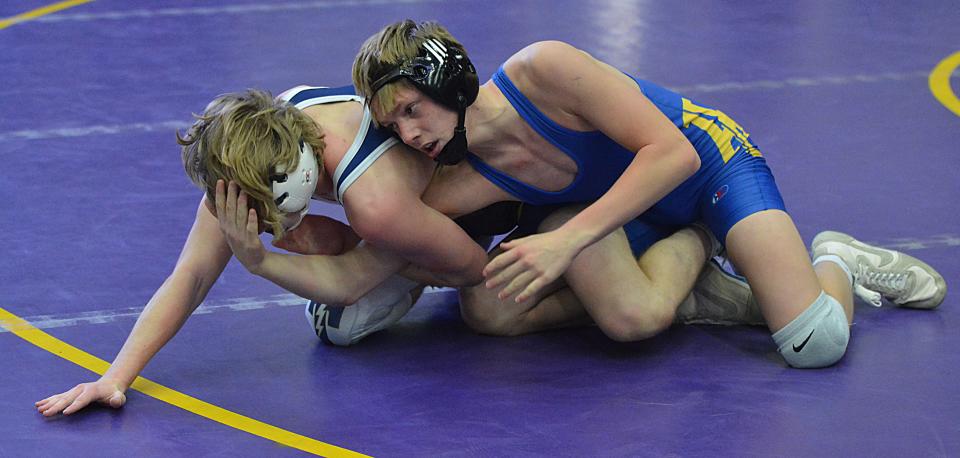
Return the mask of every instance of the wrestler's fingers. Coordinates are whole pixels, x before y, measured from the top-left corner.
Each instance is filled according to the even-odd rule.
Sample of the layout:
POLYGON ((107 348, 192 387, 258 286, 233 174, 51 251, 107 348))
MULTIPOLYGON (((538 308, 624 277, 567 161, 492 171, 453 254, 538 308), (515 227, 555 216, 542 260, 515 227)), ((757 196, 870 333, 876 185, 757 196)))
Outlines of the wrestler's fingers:
POLYGON ((519 254, 513 251, 506 251, 493 258, 484 268, 482 272, 483 276, 488 278, 494 275, 501 270, 514 263, 519 258, 519 254))
POLYGON ((506 266, 498 271, 492 273, 485 282, 485 286, 490 289, 496 288, 507 283, 524 273, 525 269, 522 263, 518 261, 506 266))
POLYGON ((529 284, 514 300, 518 303, 523 302, 533 297, 552 281, 542 276, 539 276, 531 282, 529 284))
POLYGON ((60 413, 63 409, 73 398, 71 396, 70 398, 63 396, 50 405, 45 409, 41 413, 45 416, 52 416, 60 413))
POLYGON ((215 198, 215 206, 217 214, 218 219, 222 220, 225 214, 225 208, 226 196, 225 183, 222 179, 217 181, 216 185, 215 198))
POLYGON ((49 403, 53 401, 52 400, 58 396, 59 396, 59 394, 57 395, 53 395, 39 401, 35 401, 35 406, 40 407, 49 403))
POLYGON ((500 247, 505 250, 508 250, 514 247, 520 242, 524 240, 529 237, 521 237, 507 241, 502 242, 500 243, 500 247))
POLYGON ((248 218, 247 193, 239 189, 237 198, 234 218, 237 229, 245 228, 248 218))
POLYGON ((49 397, 40 401, 35 402, 35 406, 40 410, 44 410, 50 406, 62 397, 65 393, 61 393, 49 397))
POLYGON ((519 291, 524 290, 527 285, 537 277, 533 272, 525 271, 518 275, 505 287, 497 294, 500 301, 512 296, 519 291))
POLYGON ((249 236, 254 237, 259 237, 259 227, 257 214, 255 209, 251 208, 247 212, 246 230, 249 236))
POLYGON ((96 399, 96 393, 94 389, 87 388, 81 392, 78 396, 63 409, 62 413, 65 415, 71 414, 81 409, 89 404, 96 399))
POLYGON ((225 217, 228 222, 235 224, 236 220, 236 205, 238 196, 237 195, 237 187, 236 182, 230 181, 227 186, 227 191, 225 205, 225 217))

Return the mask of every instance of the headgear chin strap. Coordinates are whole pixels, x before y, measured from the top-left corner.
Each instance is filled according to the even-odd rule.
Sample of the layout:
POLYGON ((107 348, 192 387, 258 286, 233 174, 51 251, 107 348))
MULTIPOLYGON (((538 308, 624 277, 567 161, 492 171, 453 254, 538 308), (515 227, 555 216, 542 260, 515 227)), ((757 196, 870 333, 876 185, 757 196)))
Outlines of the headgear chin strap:
POLYGON ((441 165, 455 165, 460 162, 466 157, 467 149, 467 142, 465 126, 464 127, 466 105, 462 104, 458 111, 458 124, 454 130, 454 134, 441 151, 434 160, 441 165))
POLYGON ((465 131, 465 109, 475 101, 479 90, 479 82, 476 71, 463 49, 450 43, 435 39, 430 39, 423 42, 417 54, 414 58, 400 62, 397 66, 375 81, 372 85, 371 97, 385 85, 405 77, 418 89, 434 100, 458 113, 458 122, 451 139, 437 157, 436 161, 444 165, 453 165, 459 162, 466 156, 467 146, 465 131))
POLYGON ((283 220, 283 224, 286 230, 291 230, 298 226, 308 211, 311 198, 316 189, 319 172, 319 166, 311 146, 301 140, 298 162, 292 170, 288 172, 278 166, 270 178, 274 200, 280 211, 289 214, 283 220))

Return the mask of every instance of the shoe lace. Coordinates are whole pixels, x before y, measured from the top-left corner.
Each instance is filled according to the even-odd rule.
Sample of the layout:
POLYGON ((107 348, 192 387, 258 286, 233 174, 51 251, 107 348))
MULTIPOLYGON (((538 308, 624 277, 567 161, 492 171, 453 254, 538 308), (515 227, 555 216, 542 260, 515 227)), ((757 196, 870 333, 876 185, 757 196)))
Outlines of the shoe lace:
POLYGON ((854 284, 854 293, 863 300, 868 303, 876 307, 881 307, 882 305, 881 294, 877 292, 868 289, 858 284, 854 284))
POLYGON ((901 272, 897 273, 889 272, 884 272, 873 270, 860 263, 857 270, 857 279, 854 290, 855 294, 864 300, 877 307, 881 306, 881 298, 884 294, 889 297, 897 297, 902 295, 905 291, 907 279, 907 272, 901 272))

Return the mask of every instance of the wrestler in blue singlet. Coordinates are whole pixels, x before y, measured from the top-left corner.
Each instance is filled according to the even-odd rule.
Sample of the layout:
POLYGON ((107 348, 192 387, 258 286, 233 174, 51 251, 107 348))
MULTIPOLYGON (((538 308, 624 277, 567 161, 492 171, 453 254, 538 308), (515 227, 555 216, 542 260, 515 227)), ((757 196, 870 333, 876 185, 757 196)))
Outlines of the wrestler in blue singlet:
MULTIPOLYGON (((722 243, 732 226, 750 214, 769 209, 786 209, 771 173, 758 149, 744 130, 724 113, 696 103, 662 87, 633 77, 645 96, 685 134, 700 156, 701 166, 699 170, 644 213, 624 227, 635 255, 639 255, 655 242, 683 226, 699 221, 704 222, 722 243)), ((577 163, 577 175, 566 188, 554 192, 541 190, 513 178, 481 161, 477 156, 471 154, 466 158, 478 172, 522 202, 540 206, 594 201, 606 192, 630 164, 636 153, 623 147, 599 131, 584 132, 576 131, 561 126, 540 112, 515 86, 501 67, 493 76, 492 80, 523 119, 537 132, 577 163)), ((524 218, 529 221, 540 219, 543 215, 534 208, 524 218)))
MULTIPOLYGON (((364 112, 360 127, 350 147, 336 168, 332 177, 334 193, 338 202, 342 205, 344 193, 382 154, 400 142, 389 129, 379 128, 374 124, 372 115, 364 103, 363 108, 364 112)), ((316 87, 299 87, 284 94, 283 99, 301 110, 314 105, 350 101, 358 102, 363 104, 363 98, 357 95, 354 86, 345 86, 336 88, 316 87)))

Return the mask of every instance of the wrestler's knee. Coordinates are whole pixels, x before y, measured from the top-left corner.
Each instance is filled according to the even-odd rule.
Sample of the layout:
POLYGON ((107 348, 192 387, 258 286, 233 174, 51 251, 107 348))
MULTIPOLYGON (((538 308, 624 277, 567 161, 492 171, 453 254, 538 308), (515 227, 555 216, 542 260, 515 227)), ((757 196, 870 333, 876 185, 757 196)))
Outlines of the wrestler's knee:
POLYGON ((465 324, 473 331, 482 334, 498 336, 508 336, 515 335, 516 322, 519 318, 506 312, 497 299, 495 295, 482 286, 468 288, 461 288, 459 293, 460 301, 460 314, 465 324))
POLYGON ((840 360, 845 354, 849 340, 849 326, 842 306, 832 297, 822 291, 817 299, 801 314, 782 329, 773 334, 773 338, 778 346, 778 351, 789 365, 796 368, 821 368, 831 366, 840 360))
POLYGON ((606 307, 601 313, 594 317, 598 325, 607 336, 616 341, 623 342, 629 342, 642 340, 650 338, 669 328, 674 321, 676 307, 668 307, 661 301, 640 302, 636 301, 630 301, 617 306, 606 307))

